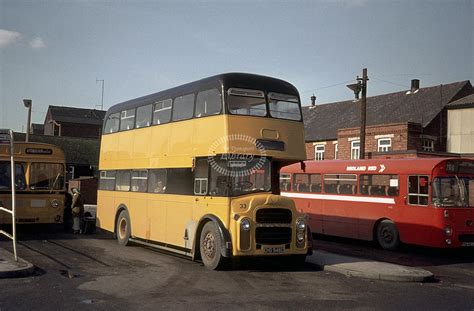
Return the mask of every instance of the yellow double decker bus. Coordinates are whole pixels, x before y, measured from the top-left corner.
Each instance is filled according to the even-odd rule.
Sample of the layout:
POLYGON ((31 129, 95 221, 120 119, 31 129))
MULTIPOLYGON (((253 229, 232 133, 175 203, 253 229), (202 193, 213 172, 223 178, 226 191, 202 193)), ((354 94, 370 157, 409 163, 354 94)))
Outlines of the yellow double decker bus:
POLYGON ((281 167, 305 159, 304 135, 299 94, 292 84, 278 79, 245 73, 230 73, 211 77, 115 105, 109 109, 105 117, 99 162, 100 182, 98 194, 97 223, 99 227, 115 233, 119 244, 126 245, 132 241, 180 253, 202 261, 208 269, 223 268, 231 258, 241 256, 283 256, 301 261, 311 249, 305 217, 297 211, 292 200, 279 195, 279 171, 281 167))
MULTIPOLYGON (((64 153, 59 147, 50 144, 30 142, 14 142, 15 181, 16 199, 16 223, 21 224, 31 224, 35 223, 52 224, 56 224, 63 223, 65 197, 66 193, 64 175, 65 177, 65 166, 66 162, 64 153)), ((0 205, 11 210, 12 202, 12 197, 11 164, 9 146, 5 145, 0 145, 0 205)), ((0 224, 11 224, 12 219, 11 216, 5 213, 0 213, 0 224)))

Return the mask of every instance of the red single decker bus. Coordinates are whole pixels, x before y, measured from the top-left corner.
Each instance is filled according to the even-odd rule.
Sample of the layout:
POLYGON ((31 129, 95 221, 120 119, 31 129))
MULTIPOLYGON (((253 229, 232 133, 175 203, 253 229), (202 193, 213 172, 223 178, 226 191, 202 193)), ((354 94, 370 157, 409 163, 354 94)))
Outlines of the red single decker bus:
POLYGON ((410 159, 391 159, 312 161, 290 165, 282 169, 280 175, 280 189, 282 195, 293 198, 299 210, 309 215, 309 225, 314 233, 367 240, 376 240, 382 248, 392 250, 397 248, 400 242, 441 248, 474 246, 474 160, 443 158, 412 158, 410 159))

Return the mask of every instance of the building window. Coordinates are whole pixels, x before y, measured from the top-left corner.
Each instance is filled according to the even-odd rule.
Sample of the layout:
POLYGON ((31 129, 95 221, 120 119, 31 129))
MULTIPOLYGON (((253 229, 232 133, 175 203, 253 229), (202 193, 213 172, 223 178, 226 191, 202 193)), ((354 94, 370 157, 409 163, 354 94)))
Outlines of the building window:
POLYGON ((351 144, 351 158, 352 160, 359 159, 360 157, 360 141, 356 140, 358 141, 352 141, 351 144))
POLYGON ((315 145, 315 160, 324 160, 325 145, 315 145))
POLYGON ((391 138, 380 138, 382 139, 378 139, 378 152, 387 152, 391 150, 392 148, 391 142, 391 138))
POLYGON ((334 154, 334 159, 338 159, 338 143, 337 143, 335 144, 334 145, 334 149, 335 147, 334 154))
POLYGON ((434 140, 425 138, 422 141, 422 150, 425 151, 434 151, 434 140))

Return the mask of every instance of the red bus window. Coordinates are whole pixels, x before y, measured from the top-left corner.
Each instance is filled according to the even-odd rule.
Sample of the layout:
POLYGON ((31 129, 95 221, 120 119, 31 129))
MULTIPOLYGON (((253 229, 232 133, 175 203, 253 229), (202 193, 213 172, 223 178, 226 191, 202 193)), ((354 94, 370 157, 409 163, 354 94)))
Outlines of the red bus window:
POLYGON ((408 198, 409 198, 408 203, 411 205, 417 205, 428 206, 428 184, 429 176, 408 176, 408 193, 409 191, 408 198))
POLYGON ((360 180, 360 192, 362 195, 379 196, 399 196, 399 179, 398 175, 361 175, 360 180))
POLYGON ((324 193, 350 194, 356 194, 357 190, 357 175, 353 174, 324 174, 324 193))
POLYGON ((310 180, 309 191, 315 193, 320 193, 322 189, 322 176, 319 174, 310 174, 310 180))
POLYGON ((307 174, 295 174, 294 181, 293 190, 296 192, 309 192, 309 175, 307 174))
POLYGON ((280 176, 280 191, 282 191, 286 192, 290 191, 291 179, 291 174, 285 173, 281 173, 280 176))

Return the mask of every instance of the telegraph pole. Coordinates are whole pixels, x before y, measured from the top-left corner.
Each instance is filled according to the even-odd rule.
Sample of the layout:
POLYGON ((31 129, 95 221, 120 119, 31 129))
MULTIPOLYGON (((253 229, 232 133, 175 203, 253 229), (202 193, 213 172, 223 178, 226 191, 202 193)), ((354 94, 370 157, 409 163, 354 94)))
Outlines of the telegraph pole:
POLYGON ((32 100, 30 99, 23 99, 24 106, 28 109, 27 122, 26 138, 25 141, 28 142, 29 142, 29 137, 31 129, 31 118, 32 104, 32 100))
POLYGON ((367 75, 367 68, 364 68, 362 78, 358 76, 356 77, 357 83, 347 85, 347 87, 353 91, 355 95, 355 102, 359 101, 359 93, 362 92, 361 102, 360 109, 361 109, 360 114, 361 118, 360 125, 360 130, 359 153, 359 159, 365 159, 365 149, 366 115, 366 100, 367 82, 369 79, 367 75))
POLYGON ((99 82, 103 83, 102 84, 102 91, 101 106, 100 105, 102 111, 104 107, 104 88, 105 80, 103 79, 96 79, 96 83, 99 82))
POLYGON ((365 152, 366 120, 366 100, 367 82, 369 79, 367 75, 367 68, 364 68, 363 71, 362 78, 357 77, 357 81, 361 81, 361 94, 362 92, 361 101, 361 114, 360 143, 360 152, 359 156, 360 160, 365 158, 365 152))

